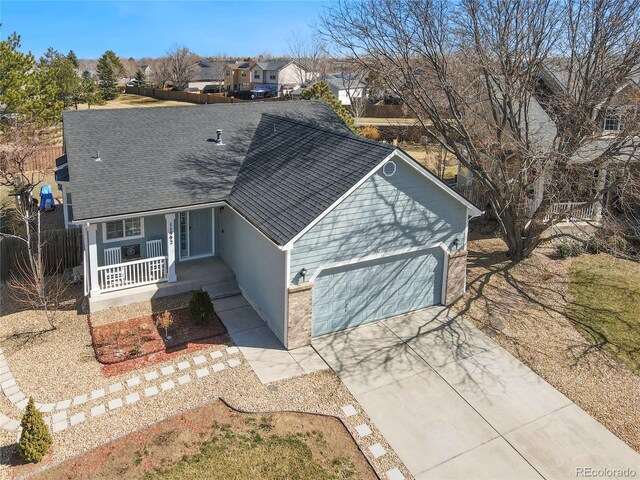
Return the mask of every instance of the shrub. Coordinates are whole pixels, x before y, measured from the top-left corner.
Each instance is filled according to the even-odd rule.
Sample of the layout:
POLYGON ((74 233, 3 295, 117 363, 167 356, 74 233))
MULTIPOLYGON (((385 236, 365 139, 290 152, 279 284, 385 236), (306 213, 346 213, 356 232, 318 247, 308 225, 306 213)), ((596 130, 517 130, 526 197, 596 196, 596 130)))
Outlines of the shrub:
POLYGON ((211 317, 214 311, 212 302, 207 292, 201 290, 194 292, 189 303, 189 310, 191 318, 195 323, 202 324, 206 323, 211 317))
POLYGON ((364 126, 360 131, 360 135, 365 138, 367 138, 373 140, 379 140, 381 136, 379 129, 375 126, 364 126))
POLYGON ((565 258, 578 256, 582 250, 579 244, 573 243, 561 243, 557 245, 557 250, 560 257, 565 258))
POLYGON ((47 454, 50 449, 52 443, 52 439, 48 429, 44 422, 41 414, 35 407, 34 400, 30 398, 24 415, 21 422, 22 431, 19 442, 19 454, 25 461, 37 463, 47 454))

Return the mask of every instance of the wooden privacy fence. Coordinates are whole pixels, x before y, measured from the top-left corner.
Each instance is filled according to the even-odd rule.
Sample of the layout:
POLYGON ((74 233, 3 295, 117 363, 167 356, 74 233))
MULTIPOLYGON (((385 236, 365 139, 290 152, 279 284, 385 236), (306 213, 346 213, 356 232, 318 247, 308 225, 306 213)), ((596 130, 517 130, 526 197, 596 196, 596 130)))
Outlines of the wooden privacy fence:
POLYGON ((60 145, 56 145, 52 146, 46 146, 39 149, 38 150, 29 161, 32 168, 34 170, 42 169, 48 171, 55 169, 55 160, 63 154, 63 147, 60 145))
POLYGON ((150 97, 165 100, 169 100, 199 104, 237 103, 245 103, 249 101, 256 102, 265 102, 286 100, 286 97, 274 97, 251 100, 245 100, 233 97, 229 97, 224 94, 215 94, 195 93, 183 91, 173 91, 148 87, 132 87, 128 86, 124 89, 126 93, 150 97))
POLYGON ((200 104, 229 103, 241 103, 245 101, 233 97, 229 97, 218 94, 208 94, 194 93, 182 91, 172 91, 147 87, 131 87, 127 86, 125 90, 127 93, 150 97, 158 99, 179 101, 184 102, 200 104))
MULTIPOLYGON (((47 274, 62 273, 65 269, 79 266, 82 262, 82 233, 80 228, 66 230, 62 229, 57 230, 43 231, 41 235, 43 246, 43 257, 45 264, 45 270, 47 274)), ((6 282, 10 277, 12 273, 17 273, 27 260, 27 249, 25 243, 17 238, 0 238, 0 283, 6 282)))
POLYGON ((380 118, 413 118, 414 116, 413 112, 401 105, 366 105, 363 117, 380 118))

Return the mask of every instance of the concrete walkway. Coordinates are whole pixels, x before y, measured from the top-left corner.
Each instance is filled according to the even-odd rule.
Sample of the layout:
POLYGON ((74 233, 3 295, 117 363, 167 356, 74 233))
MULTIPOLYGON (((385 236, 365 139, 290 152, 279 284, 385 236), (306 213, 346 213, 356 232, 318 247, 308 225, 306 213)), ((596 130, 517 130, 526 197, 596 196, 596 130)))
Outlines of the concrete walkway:
POLYGON ((280 341, 242 295, 238 295, 230 297, 214 300, 215 311, 226 327, 233 341, 240 349, 262 383, 268 383, 318 371, 329 368, 312 347, 309 346, 287 351, 280 341))
POLYGON ((416 479, 563 479, 580 477, 580 469, 634 469, 637 476, 640 472, 640 455, 519 361, 473 326, 458 320, 450 320, 442 308, 431 308, 315 339, 314 346, 345 383, 416 479))

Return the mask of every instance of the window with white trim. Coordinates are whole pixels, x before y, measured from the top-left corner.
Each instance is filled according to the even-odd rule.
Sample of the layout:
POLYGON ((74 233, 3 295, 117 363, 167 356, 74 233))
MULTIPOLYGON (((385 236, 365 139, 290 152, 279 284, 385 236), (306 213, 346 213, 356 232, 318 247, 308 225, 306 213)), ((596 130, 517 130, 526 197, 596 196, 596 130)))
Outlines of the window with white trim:
POLYGON ((104 242, 109 242, 126 239, 139 238, 144 236, 144 223, 143 218, 139 217, 107 222, 103 223, 103 230, 104 242))
POLYGON ((605 132, 616 132, 620 131, 621 123, 621 115, 618 113, 608 113, 604 119, 604 123, 603 128, 605 132))
POLYGON ((71 192, 66 191, 66 205, 68 218, 68 222, 72 222, 73 220, 72 196, 71 192))
POLYGON ((270 74, 270 80, 276 80, 276 74, 270 74))
POLYGON ((254 73, 254 77, 257 79, 260 79, 260 71, 256 70, 254 73))

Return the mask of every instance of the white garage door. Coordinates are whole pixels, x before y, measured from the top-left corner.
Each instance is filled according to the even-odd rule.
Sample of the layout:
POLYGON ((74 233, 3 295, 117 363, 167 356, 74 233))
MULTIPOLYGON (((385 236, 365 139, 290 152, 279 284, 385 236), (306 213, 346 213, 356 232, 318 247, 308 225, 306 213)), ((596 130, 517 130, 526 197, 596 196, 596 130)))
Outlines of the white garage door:
POLYGON ((316 336, 352 327, 440 303, 441 299, 443 266, 443 252, 440 248, 324 270, 316 279, 313 291, 313 314, 312 335, 316 336))

